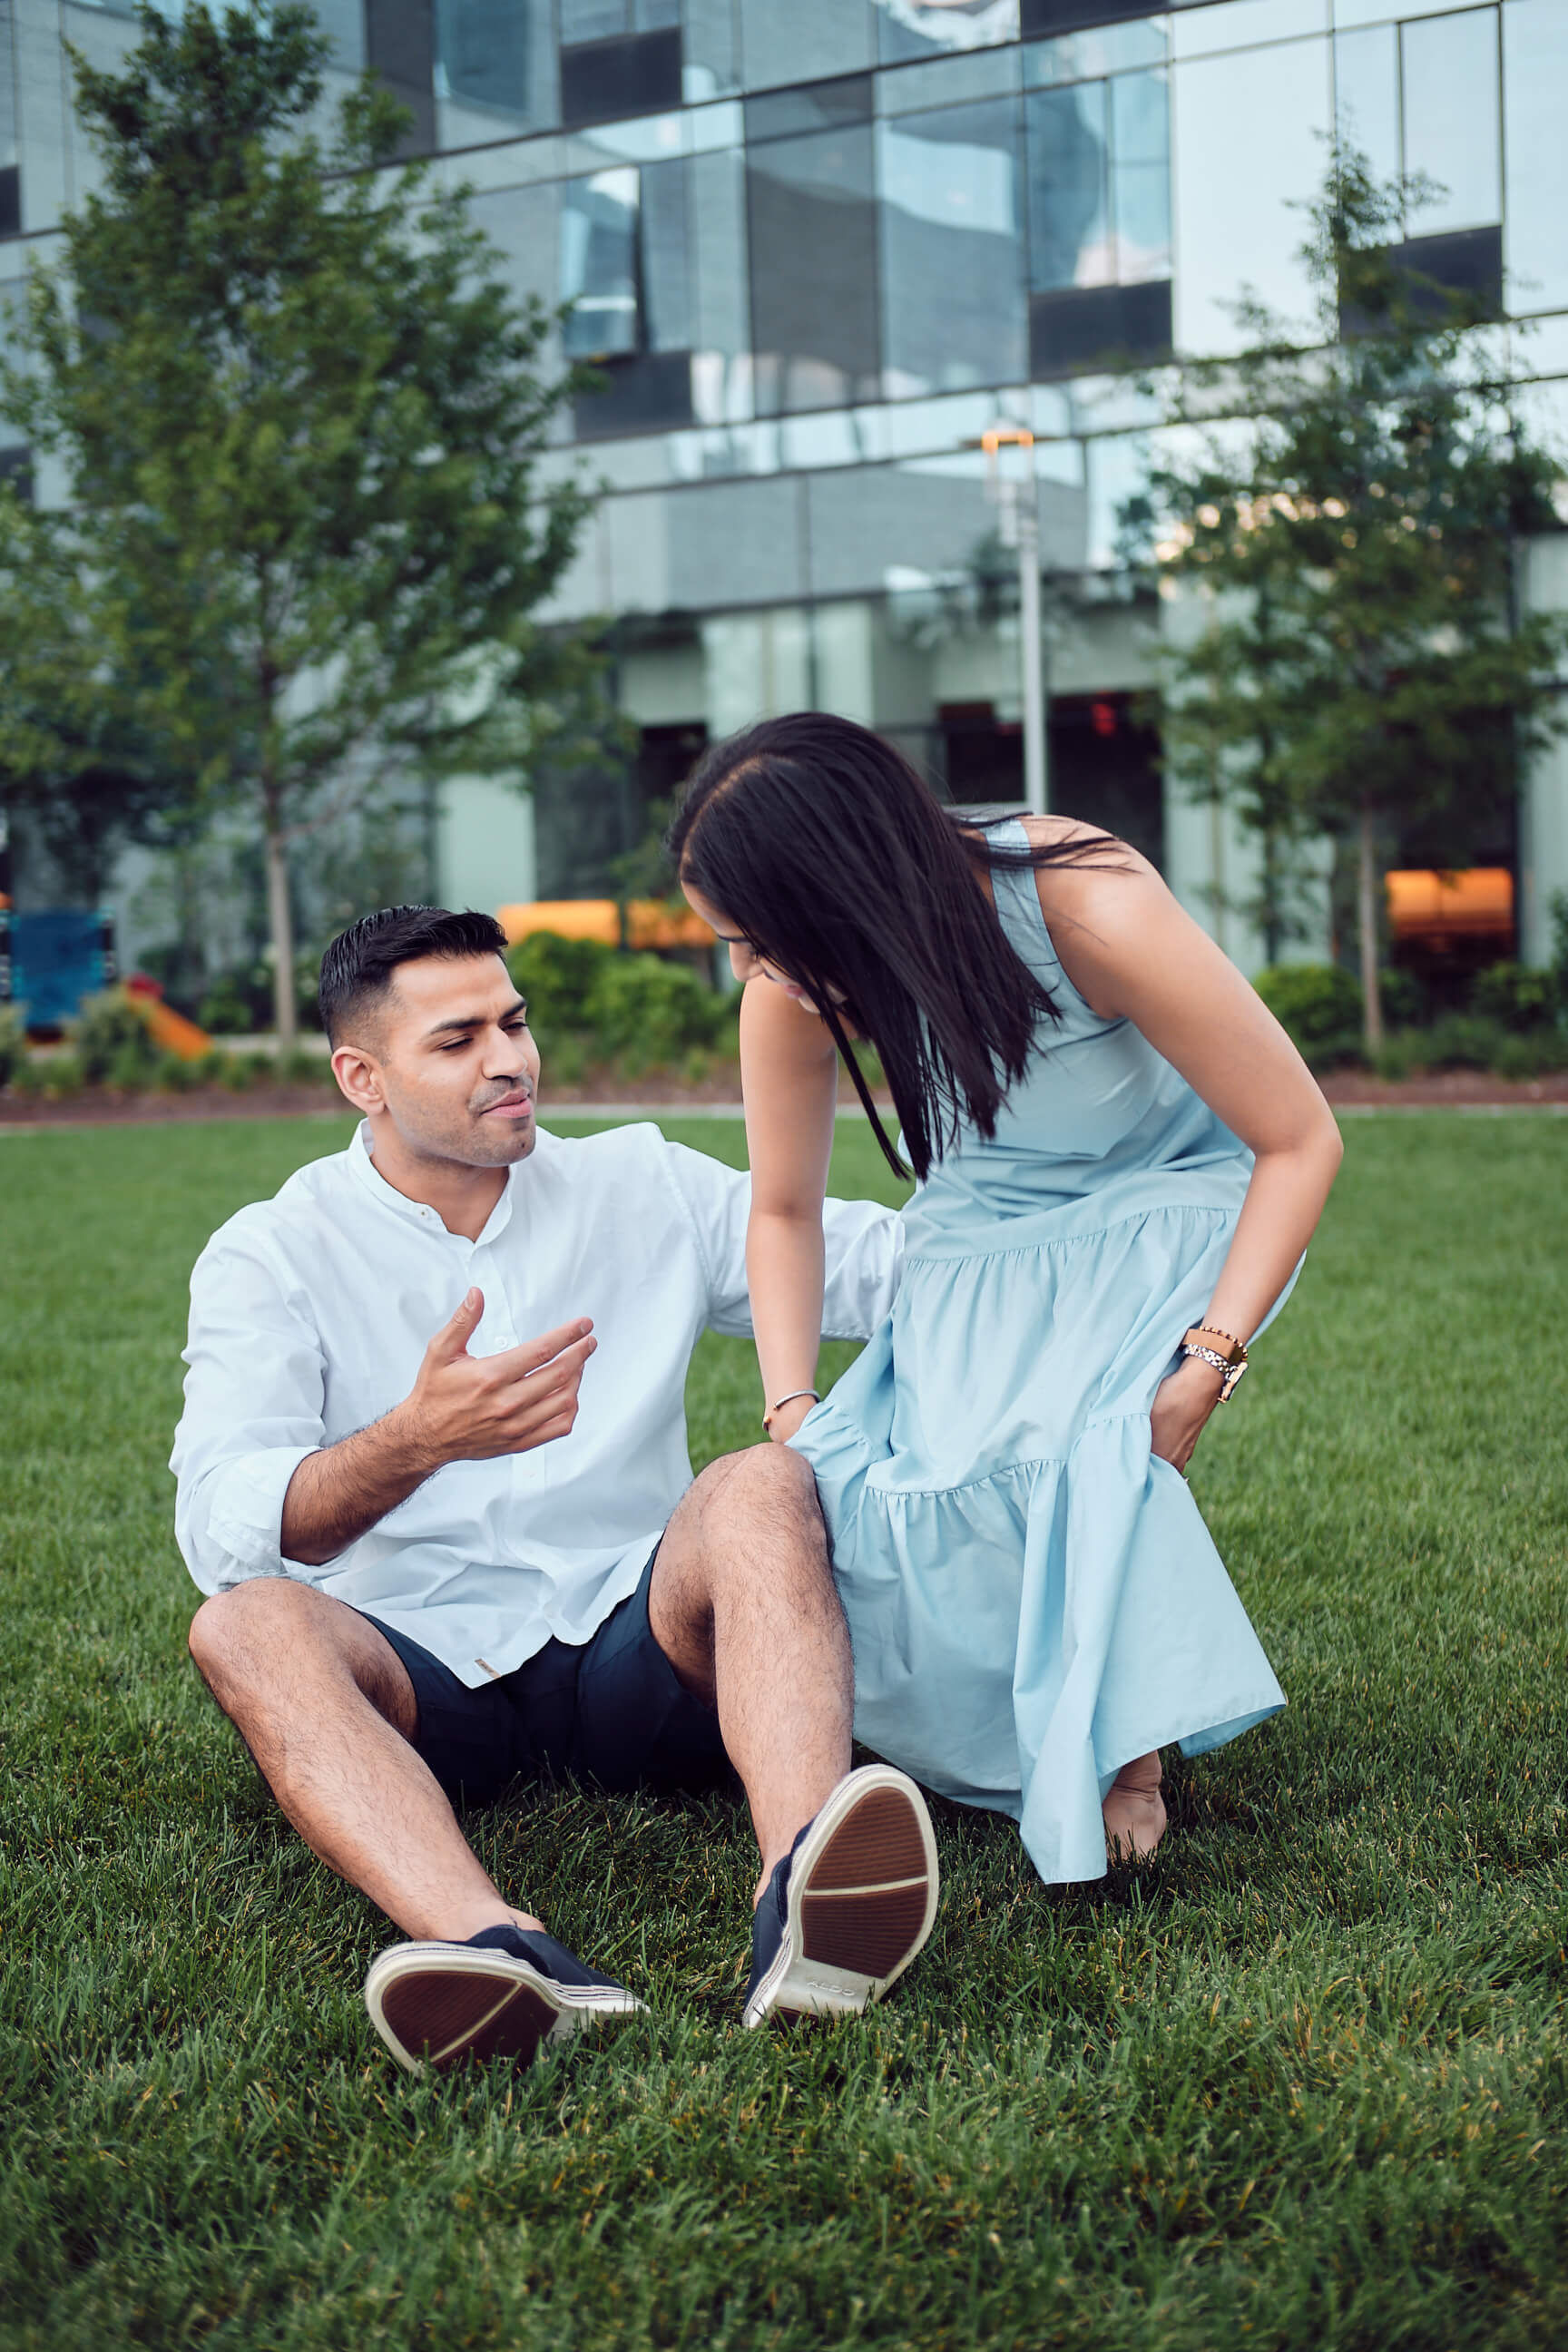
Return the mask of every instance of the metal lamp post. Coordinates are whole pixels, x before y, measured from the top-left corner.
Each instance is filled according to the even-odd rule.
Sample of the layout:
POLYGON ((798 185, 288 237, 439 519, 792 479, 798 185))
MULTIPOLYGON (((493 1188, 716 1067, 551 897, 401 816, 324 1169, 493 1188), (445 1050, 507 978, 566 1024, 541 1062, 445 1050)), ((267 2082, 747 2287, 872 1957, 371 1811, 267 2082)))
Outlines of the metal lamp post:
POLYGON ((995 426, 980 436, 986 461, 987 496, 997 507, 1002 544, 1016 550, 1020 593, 1020 661, 1024 726, 1025 803, 1031 814, 1044 814, 1047 808, 1047 768, 1037 508, 1032 461, 1033 434, 1024 427, 995 426), (1029 470, 1022 480, 1005 470, 998 453, 1008 445, 1024 450, 1029 470))

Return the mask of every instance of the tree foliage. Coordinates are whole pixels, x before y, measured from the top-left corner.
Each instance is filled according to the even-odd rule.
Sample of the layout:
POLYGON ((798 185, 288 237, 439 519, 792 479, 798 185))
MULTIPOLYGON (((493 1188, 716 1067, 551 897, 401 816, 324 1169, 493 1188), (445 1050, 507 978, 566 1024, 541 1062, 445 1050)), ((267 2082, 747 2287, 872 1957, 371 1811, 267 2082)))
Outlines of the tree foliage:
POLYGON ((1251 345, 1239 358, 1189 371, 1175 422, 1222 410, 1244 422, 1200 428, 1194 451, 1169 453, 1152 477, 1150 512, 1164 519, 1156 553, 1164 574, 1202 593, 1205 626, 1167 654, 1167 747, 1197 791, 1226 796, 1264 840, 1262 919, 1276 939, 1288 923, 1292 846, 1326 833, 1354 842, 1368 1045, 1381 1043, 1377 875, 1396 835, 1422 826, 1433 863, 1465 863, 1470 844, 1515 793, 1521 760, 1556 726, 1551 672, 1568 636, 1559 616, 1521 611, 1516 583, 1519 541, 1554 525, 1555 461, 1532 441, 1511 405, 1501 354, 1474 304, 1421 277, 1401 248, 1404 218, 1424 186, 1378 184, 1358 156, 1340 154, 1312 210, 1306 256, 1318 302, 1313 335, 1304 345, 1255 302, 1240 306, 1251 345))
MULTIPOLYGON (((279 1033, 293 1032, 288 860, 307 835, 376 786, 388 771, 520 770, 544 740, 578 723, 591 660, 584 643, 549 633, 532 617, 569 562, 586 501, 574 484, 541 485, 538 461, 570 380, 542 375, 550 314, 512 296, 483 236, 423 166, 392 166, 405 116, 369 77, 340 106, 329 139, 314 131, 328 44, 297 0, 216 13, 195 0, 174 25, 143 5, 139 45, 116 72, 76 63, 79 110, 104 162, 104 184, 64 226, 62 261, 29 279, 21 366, 0 382, 0 401, 37 448, 64 460, 70 507, 34 524, 61 587, 57 627, 33 636, 35 667, 122 738, 142 745, 153 771, 253 808, 266 842, 279 1033)), ((48 769, 47 744, 34 741, 35 773, 48 769)))

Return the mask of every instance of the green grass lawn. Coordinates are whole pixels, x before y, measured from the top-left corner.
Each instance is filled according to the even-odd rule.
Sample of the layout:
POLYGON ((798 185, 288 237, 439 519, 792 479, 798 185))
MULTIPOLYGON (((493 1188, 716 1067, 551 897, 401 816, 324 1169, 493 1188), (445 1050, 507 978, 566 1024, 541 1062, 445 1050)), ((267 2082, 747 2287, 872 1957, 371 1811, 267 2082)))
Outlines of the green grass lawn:
MULTIPOLYGON (((1568 2089, 1563 2046, 1568 1123, 1436 1115, 1352 1121, 1343 1176, 1300 1292, 1200 1451, 1193 1483, 1291 1698, 1285 1717, 1173 1777, 1173 1834, 1153 1864, 1087 1890, 1042 1891, 1005 1822, 940 1809, 944 1905, 928 1952, 882 2011, 783 2039, 737 2031, 752 1855, 742 1814, 727 1801, 672 1809, 541 1790, 473 1827, 501 1882, 649 2000, 649 2013, 528 2073, 418 2084, 397 2074, 367 2027, 358 1987, 387 1927, 296 1843, 184 1655, 192 1590, 169 1533, 186 1271, 212 1226, 347 1131, 327 1121, 0 1136, 5 1296, 0 1515, 5 1684, 0 2347, 109 2352, 122 2345, 293 2347, 1540 2347, 1568 2344, 1568 2089)), ((752 1441, 759 1397, 748 1348, 708 1339, 691 1373, 694 1458, 752 1441)), ((865 1129, 845 1125, 838 1186, 883 1189, 865 1129)), ((702 1122, 684 1139, 738 1158, 739 1127, 702 1122)))

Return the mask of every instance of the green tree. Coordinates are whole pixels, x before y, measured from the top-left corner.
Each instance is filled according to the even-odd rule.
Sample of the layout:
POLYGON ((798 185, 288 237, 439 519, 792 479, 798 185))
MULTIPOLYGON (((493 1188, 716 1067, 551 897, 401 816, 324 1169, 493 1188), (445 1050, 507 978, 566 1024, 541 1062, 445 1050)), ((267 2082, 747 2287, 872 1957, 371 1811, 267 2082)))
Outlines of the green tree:
POLYGON ((1432 193, 1420 184, 1379 184, 1355 154, 1340 154, 1311 212, 1306 257, 1316 295, 1314 332, 1305 347, 1256 302, 1238 304, 1250 345, 1239 357, 1188 371, 1174 422, 1224 410, 1231 422, 1200 429, 1195 455, 1168 454, 1151 477, 1151 509, 1163 520, 1156 555, 1165 573, 1204 591, 1205 626, 1166 654, 1166 748, 1196 791, 1226 798, 1263 838, 1260 919, 1276 940, 1289 924, 1292 851, 1326 833, 1353 845, 1366 1045, 1375 1051, 1383 1038, 1379 966, 1382 865, 1397 835, 1419 825, 1434 863, 1463 863, 1479 827, 1515 793, 1521 761, 1560 723, 1550 681, 1568 629, 1558 616, 1521 613, 1515 582, 1520 539, 1557 524, 1552 496, 1559 467, 1512 414, 1502 359, 1476 307, 1416 274, 1399 249, 1410 205, 1432 193))
POLYGON ((104 186, 64 223, 62 259, 29 278, 20 364, 0 379, 0 402, 37 449, 64 459, 70 506, 39 521, 69 593, 55 653, 75 686, 82 641, 99 649, 92 690, 163 774, 188 774, 205 798, 253 808, 265 847, 278 1026, 285 1046, 295 1032, 290 853, 394 772, 521 769, 543 739, 575 719, 593 656, 531 617, 567 564, 587 501, 574 485, 541 485, 537 460, 572 379, 541 375, 551 314, 513 297, 463 205, 434 187, 424 166, 391 167, 405 116, 370 77, 341 105, 326 142, 311 130, 328 46, 309 9, 291 1, 216 13, 195 0, 176 25, 142 5, 139 45, 111 74, 75 58, 79 111, 100 150, 104 186))

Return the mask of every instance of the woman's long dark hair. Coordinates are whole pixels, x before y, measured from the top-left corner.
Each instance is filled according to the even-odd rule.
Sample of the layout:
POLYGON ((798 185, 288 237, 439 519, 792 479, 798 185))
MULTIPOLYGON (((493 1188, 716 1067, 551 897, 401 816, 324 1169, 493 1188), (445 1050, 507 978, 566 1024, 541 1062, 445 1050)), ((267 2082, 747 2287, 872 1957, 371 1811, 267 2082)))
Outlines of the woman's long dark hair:
POLYGON ((1041 848, 1005 849, 939 804, 910 763, 880 737, 845 719, 809 711, 763 721, 710 749, 691 777, 668 841, 679 875, 743 933, 754 950, 805 988, 830 1030, 890 1166, 908 1174, 878 1115, 847 1032, 871 1042, 883 1066, 914 1172, 922 1180, 955 1138, 961 1118, 990 1138, 1009 1084, 1023 1076, 1040 1019, 1060 1017, 1051 994, 1014 951, 977 879, 981 871, 1078 862, 1120 846, 1105 837, 1041 848))

